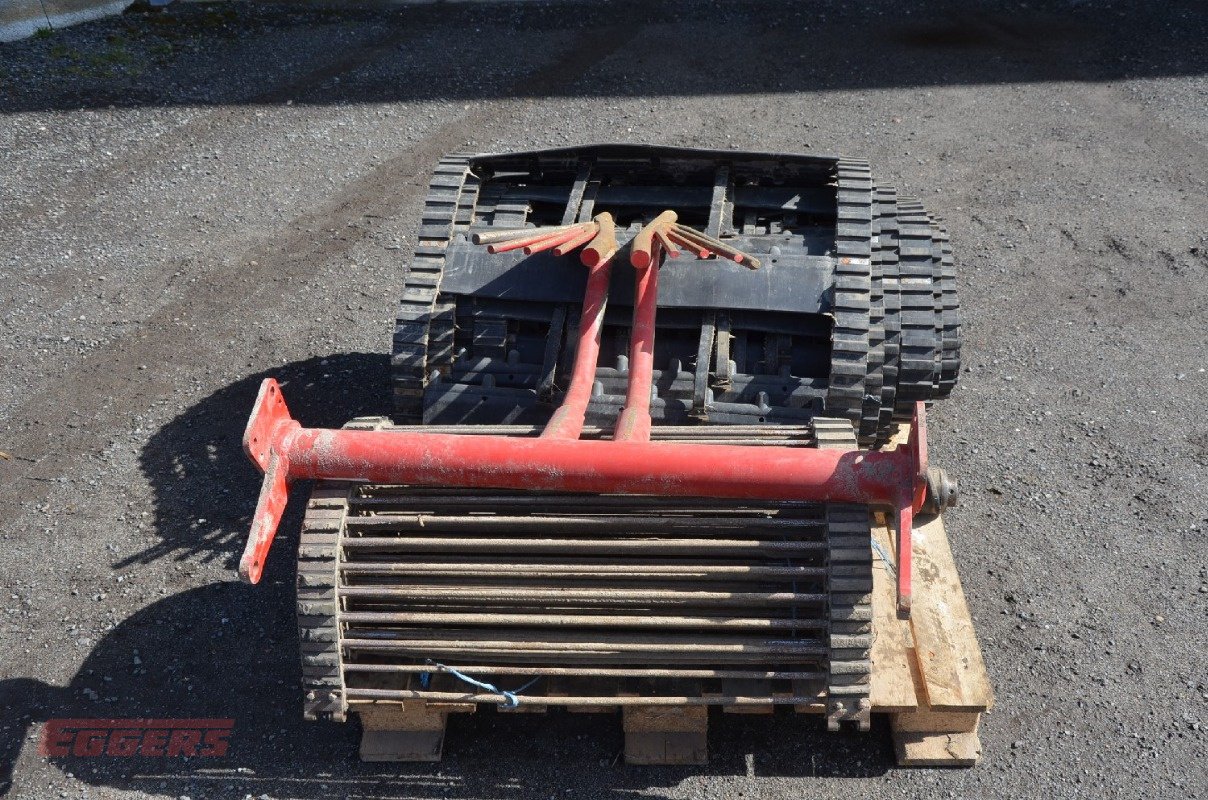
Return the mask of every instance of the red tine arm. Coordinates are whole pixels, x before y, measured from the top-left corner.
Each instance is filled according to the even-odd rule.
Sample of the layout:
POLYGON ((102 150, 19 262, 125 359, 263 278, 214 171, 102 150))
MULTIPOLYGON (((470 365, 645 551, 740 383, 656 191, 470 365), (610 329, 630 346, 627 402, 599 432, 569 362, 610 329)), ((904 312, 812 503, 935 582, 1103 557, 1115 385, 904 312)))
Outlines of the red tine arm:
POLYGON ((563 231, 558 232, 548 237, 526 245, 523 249, 524 255, 531 255, 535 253, 541 252, 562 244, 576 237, 579 233, 574 230, 563 231))
POLYGON ((590 227, 586 229, 581 233, 565 241, 554 248, 554 255, 561 257, 592 240, 596 235, 599 228, 596 223, 592 223, 590 227))
POLYGON ((494 254, 507 252, 529 246, 547 239, 564 236, 569 231, 574 229, 560 228, 553 229, 535 229, 530 235, 513 238, 503 242, 490 244, 487 249, 489 253, 494 254))
POLYGON ((678 258, 680 254, 679 250, 675 246, 671 241, 666 231, 662 230, 655 231, 655 237, 659 244, 662 250, 666 252, 671 258, 678 258))
POLYGON ((710 257, 710 251, 699 244, 679 234, 675 229, 667 233, 671 241, 679 245, 687 250, 700 259, 704 259, 710 257))
POLYGON ((631 328, 628 385, 625 406, 618 419, 614 436, 615 441, 648 441, 651 427, 650 403, 653 380, 653 355, 657 302, 659 245, 656 241, 651 247, 652 260, 647 268, 636 270, 634 308, 631 328))

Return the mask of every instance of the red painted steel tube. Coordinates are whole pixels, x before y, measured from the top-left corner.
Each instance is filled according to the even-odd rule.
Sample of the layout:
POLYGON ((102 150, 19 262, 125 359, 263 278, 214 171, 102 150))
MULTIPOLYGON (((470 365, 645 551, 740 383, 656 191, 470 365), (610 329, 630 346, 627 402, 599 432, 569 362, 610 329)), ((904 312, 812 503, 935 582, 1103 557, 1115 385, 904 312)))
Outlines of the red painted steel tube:
POLYGON ((865 452, 768 446, 756 449, 733 445, 700 445, 662 442, 572 441, 510 437, 294 428, 280 437, 290 479, 364 480, 372 483, 729 498, 746 499, 793 499, 835 502, 892 504, 904 480, 902 460, 895 452, 865 452))
POLYGON ((590 266, 579 328, 579 334, 570 385, 561 405, 554 413, 541 434, 543 439, 578 439, 581 433, 592 389, 595 379, 603 325, 611 277, 612 257, 590 266))
POLYGON ((594 238, 598 232, 598 226, 594 222, 590 227, 586 228, 583 232, 555 247, 553 252, 555 256, 561 257, 586 244, 594 238))
POLYGON ((569 231, 556 233, 547 238, 526 245, 523 249, 524 255, 530 255, 547 250, 574 240, 579 235, 579 231, 571 230, 569 231))
POLYGON ((419 433, 410 430, 364 431, 302 428, 289 414, 276 381, 265 379, 243 438, 246 452, 265 474, 249 540, 239 566, 242 577, 257 583, 285 506, 289 481, 300 479, 323 479, 420 486, 516 489, 742 499, 790 499, 883 506, 895 510, 898 524, 898 574, 899 608, 908 613, 910 601, 910 536, 913 514, 925 500, 927 467, 924 410, 918 402, 909 442, 891 451, 848 451, 771 446, 758 447, 641 441, 606 441, 419 433))
POLYGON ((625 406, 618 418, 614 435, 616 441, 649 441, 651 428, 650 404, 653 381, 653 356, 657 299, 660 244, 656 240, 650 246, 652 260, 647 268, 635 270, 635 296, 630 336, 629 366, 625 406))
POLYGON ((324 479, 421 486, 483 488, 743 499, 790 499, 884 506, 896 511, 898 542, 898 611, 909 614, 911 593, 911 532, 914 513, 921 508, 927 492, 926 428, 923 403, 917 403, 908 443, 890 451, 845 451, 774 446, 753 447, 669 442, 569 440, 565 439, 418 433, 411 430, 363 431, 302 428, 290 415, 275 379, 264 380, 244 436, 244 450, 265 474, 249 538, 239 566, 242 578, 257 583, 286 505, 289 482, 299 479, 324 479))

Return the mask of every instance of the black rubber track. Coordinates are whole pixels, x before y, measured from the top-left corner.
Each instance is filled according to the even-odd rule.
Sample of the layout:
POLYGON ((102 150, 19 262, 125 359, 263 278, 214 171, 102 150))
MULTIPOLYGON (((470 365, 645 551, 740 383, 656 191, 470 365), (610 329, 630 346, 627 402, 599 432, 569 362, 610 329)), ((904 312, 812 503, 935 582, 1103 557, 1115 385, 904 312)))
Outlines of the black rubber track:
POLYGON ((396 317, 391 364, 395 416, 398 423, 422 423, 424 389, 428 382, 430 370, 452 362, 453 311, 451 302, 438 303, 440 282, 445 266, 445 250, 459 216, 468 224, 476 199, 477 181, 469 171, 469 157, 454 155, 441 159, 430 182, 413 259, 406 272, 404 286, 396 317))
MULTIPOLYGON (((830 370, 815 412, 849 420, 857 428, 859 445, 870 446, 887 441, 895 422, 909 419, 915 402, 949 395, 959 375, 961 327, 952 252, 946 231, 915 198, 898 197, 894 188, 875 186, 866 162, 836 158, 833 169, 834 207, 833 284, 825 307, 833 322, 829 352, 824 354, 830 370)), ((464 233, 470 225, 510 227, 526 224, 527 207, 504 200, 498 183, 479 198, 480 179, 471 171, 476 156, 453 155, 441 160, 430 185, 413 260, 407 272, 395 325, 392 370, 396 422, 419 425, 427 416, 447 422, 432 405, 430 385, 435 377, 452 386, 468 386, 464 364, 484 359, 504 360, 509 354, 508 321, 474 315, 473 330, 458 331, 458 314, 474 314, 469 298, 441 293, 447 253, 455 231, 464 233)), ((571 357, 577 307, 563 303, 564 308, 535 312, 538 318, 565 318, 556 335, 562 342, 560 365, 571 357)), ((745 412, 730 402, 717 419, 763 421, 766 399, 759 399, 745 412)), ((558 386, 543 381, 539 401, 551 407, 558 400, 558 386)), ((696 417, 707 423, 711 420, 707 408, 696 417)), ((710 374, 710 384, 732 377, 710 374)), ((769 413, 767 425, 783 422, 769 413)), ((714 314, 705 308, 700 318, 711 319, 714 314)))
POLYGON ((872 226, 872 180, 869 166, 864 162, 841 159, 836 166, 836 198, 837 212, 835 248, 836 254, 832 312, 834 319, 831 356, 830 383, 826 401, 826 414, 848 419, 864 434, 861 423, 867 386, 873 368, 869 363, 870 343, 872 226))

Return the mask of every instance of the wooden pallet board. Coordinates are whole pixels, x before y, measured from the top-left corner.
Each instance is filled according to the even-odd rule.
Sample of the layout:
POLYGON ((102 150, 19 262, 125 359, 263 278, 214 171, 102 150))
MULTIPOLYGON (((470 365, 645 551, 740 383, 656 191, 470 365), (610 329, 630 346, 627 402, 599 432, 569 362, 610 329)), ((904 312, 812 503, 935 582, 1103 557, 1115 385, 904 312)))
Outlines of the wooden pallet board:
MULTIPOLYGON (((876 632, 873 648, 872 701, 874 713, 889 713, 898 762, 901 766, 971 766, 979 761, 981 752, 977 731, 981 715, 993 706, 993 694, 941 516, 918 520, 913 533, 914 593, 911 619, 897 619, 894 573, 879 556, 874 565, 874 625, 876 632)), ((896 562, 893 533, 880 517, 872 530, 881 550, 896 562)))
POLYGON ((362 737, 360 747, 360 759, 367 762, 394 761, 404 762, 437 761, 441 759, 448 712, 423 703, 373 704, 357 708, 362 726, 362 737))

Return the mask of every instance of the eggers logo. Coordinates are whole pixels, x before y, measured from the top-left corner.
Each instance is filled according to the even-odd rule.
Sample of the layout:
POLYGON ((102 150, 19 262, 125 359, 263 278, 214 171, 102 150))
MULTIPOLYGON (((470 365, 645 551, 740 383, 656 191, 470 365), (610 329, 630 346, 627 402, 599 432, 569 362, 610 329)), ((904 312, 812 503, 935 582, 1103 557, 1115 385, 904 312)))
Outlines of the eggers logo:
POLYGON ((234 723, 233 719, 52 719, 46 723, 39 741, 39 751, 42 756, 63 757, 69 756, 84 757, 220 757, 226 754, 234 723))

